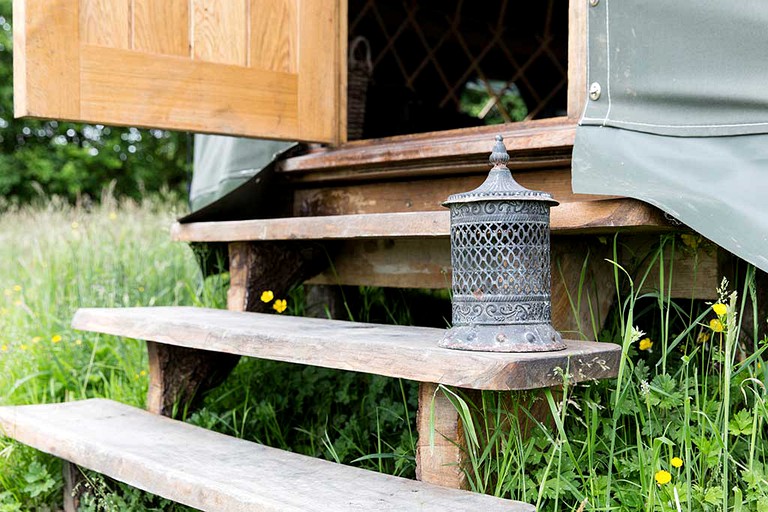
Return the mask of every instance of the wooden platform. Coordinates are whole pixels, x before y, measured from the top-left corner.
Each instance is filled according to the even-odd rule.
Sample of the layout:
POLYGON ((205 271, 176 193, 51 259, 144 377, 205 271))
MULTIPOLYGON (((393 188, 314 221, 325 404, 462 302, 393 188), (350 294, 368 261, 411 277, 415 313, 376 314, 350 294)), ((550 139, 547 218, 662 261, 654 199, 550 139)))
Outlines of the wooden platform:
POLYGON ((153 307, 149 308, 79 309, 71 324, 77 329, 158 342, 178 346, 330 368, 362 372, 473 389, 500 390, 521 390, 548 387, 563 383, 562 371, 568 371, 574 381, 608 378, 616 376, 621 350, 619 346, 606 343, 567 341, 567 349, 562 351, 519 354, 506 354, 447 350, 436 345, 445 332, 441 329, 384 325, 188 307, 153 307))
POLYGON ((165 498, 199 509, 213 511, 374 511, 410 510, 425 511, 472 510, 521 512, 534 510, 534 506, 386 475, 287 452, 223 435, 108 400, 93 399, 79 402, 0 408, 0 428, 9 436, 33 447, 165 498))
MULTIPOLYGON (((361 214, 287 218, 181 224, 175 223, 171 229, 171 236, 175 241, 196 242, 220 242, 243 241, 369 239, 384 238, 447 238, 450 233, 449 211, 440 211, 361 214)), ((551 210, 551 229, 554 234, 614 233, 617 229, 637 231, 663 231, 669 229, 669 224, 658 209, 640 201, 627 198, 564 203, 551 210)))

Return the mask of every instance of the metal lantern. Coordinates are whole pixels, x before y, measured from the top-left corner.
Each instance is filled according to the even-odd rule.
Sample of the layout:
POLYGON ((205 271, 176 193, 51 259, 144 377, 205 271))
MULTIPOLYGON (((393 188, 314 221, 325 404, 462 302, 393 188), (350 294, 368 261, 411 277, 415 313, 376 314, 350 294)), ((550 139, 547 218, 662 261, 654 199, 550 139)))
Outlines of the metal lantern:
POLYGON ((501 136, 497 136, 490 158, 491 170, 485 182, 473 191, 451 195, 442 205, 449 207, 451 216, 452 304, 453 327, 447 331, 439 346, 453 349, 504 352, 526 352, 559 350, 565 348, 561 335, 551 326, 550 207, 558 204, 549 193, 528 190, 515 182, 506 164, 510 160, 501 136))

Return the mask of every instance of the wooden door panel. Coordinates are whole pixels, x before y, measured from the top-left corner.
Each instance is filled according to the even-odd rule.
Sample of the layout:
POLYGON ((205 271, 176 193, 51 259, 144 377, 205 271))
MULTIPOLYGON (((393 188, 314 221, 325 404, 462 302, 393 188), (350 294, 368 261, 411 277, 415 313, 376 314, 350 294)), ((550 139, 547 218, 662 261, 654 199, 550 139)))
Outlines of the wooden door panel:
POLYGON ((159 2, 155 0, 133 0, 133 7, 132 11, 133 19, 133 49, 152 54, 187 56, 190 52, 190 29, 189 0, 166 0, 159 2))
POLYGON ((345 140, 346 68, 346 0, 14 0, 15 81, 15 115, 114 124, 281 139, 337 143, 345 140))

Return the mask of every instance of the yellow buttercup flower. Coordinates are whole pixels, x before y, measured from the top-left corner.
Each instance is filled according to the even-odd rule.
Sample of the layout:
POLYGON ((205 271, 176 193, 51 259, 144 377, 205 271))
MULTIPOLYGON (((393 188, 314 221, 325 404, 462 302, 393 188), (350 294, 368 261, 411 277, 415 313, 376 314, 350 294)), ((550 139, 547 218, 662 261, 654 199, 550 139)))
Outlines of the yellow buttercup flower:
POLYGON ((647 350, 651 349, 653 345, 653 343, 650 338, 645 338, 640 341, 639 345, 639 349, 644 351, 647 350))
POLYGON ((76 339, 75 342, 76 345, 82 345, 82 340, 80 339, 76 339))
POLYGON ((0 346, 0 351, 2 351, 4 352, 8 350, 8 346, 5 344, 4 344, 0 346))
POLYGON ((283 299, 277 299, 273 305, 273 309, 279 313, 281 313, 285 311, 287 307, 287 301, 283 299))
POLYGON ((38 342, 42 341, 42 337, 38 336, 36 336, 31 339, 32 343, 40 343, 38 342))
POLYGON ((719 319, 712 319, 709 324, 711 329, 715 332, 719 333, 724 331, 724 327, 722 323, 719 319))
POLYGON ((659 470, 655 475, 655 479, 657 483, 657 484, 662 485, 666 484, 670 482, 672 477, 670 473, 668 471, 664 470, 659 470))
POLYGON ((22 287, 18 284, 13 286, 13 291, 18 292, 22 291, 22 287))
POLYGON ((111 211, 108 216, 109 219, 111 220, 115 220, 117 219, 117 215, 116 212, 112 211, 111 211))
POLYGON ((77 230, 79 227, 79 223, 77 221, 73 221, 71 224, 72 231, 73 230, 77 230))
POLYGON ((147 375, 147 371, 145 370, 141 370, 140 372, 140 376, 142 376, 142 377, 147 375))
POLYGON ((21 344, 19 348, 23 351, 26 351, 27 349, 27 345, 23 344, 21 344))
POLYGON ((52 336, 51 341, 51 342, 55 344, 60 342, 62 339, 62 338, 59 334, 52 336))
POLYGON ((718 316, 722 316, 726 314, 727 312, 727 306, 721 303, 717 303, 711 306, 713 310, 718 316))
POLYGON ((265 291, 261 294, 260 299, 262 302, 267 303, 271 302, 274 298, 274 294, 272 291, 268 290, 266 291, 265 291))
POLYGON ((673 457, 671 460, 671 465, 675 468, 679 468, 683 466, 683 461, 681 458, 677 457, 673 457))

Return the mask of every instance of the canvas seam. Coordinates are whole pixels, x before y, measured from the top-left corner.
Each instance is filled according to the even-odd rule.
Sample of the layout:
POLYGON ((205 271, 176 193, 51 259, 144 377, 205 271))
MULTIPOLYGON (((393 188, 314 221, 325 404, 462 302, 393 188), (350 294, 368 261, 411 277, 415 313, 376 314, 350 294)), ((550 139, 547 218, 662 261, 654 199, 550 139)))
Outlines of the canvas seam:
POLYGON ((702 128, 733 127, 764 126, 768 126, 768 122, 748 123, 724 124, 664 124, 648 123, 629 121, 625 121, 616 119, 598 118, 588 117, 584 116, 582 120, 585 121, 596 121, 601 122, 604 127, 607 121, 618 124, 624 124, 655 127, 674 128, 702 128))

